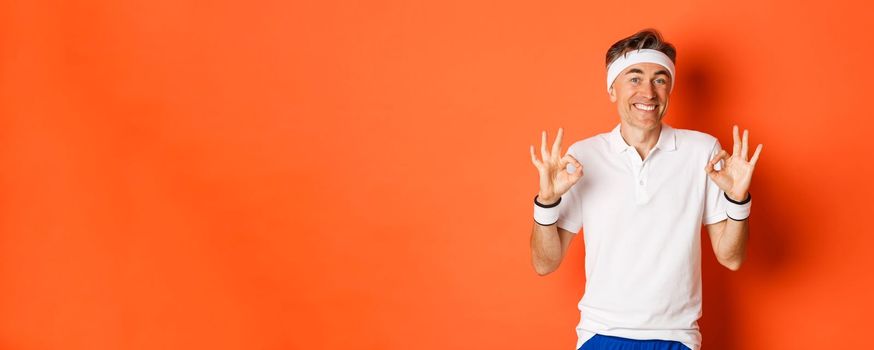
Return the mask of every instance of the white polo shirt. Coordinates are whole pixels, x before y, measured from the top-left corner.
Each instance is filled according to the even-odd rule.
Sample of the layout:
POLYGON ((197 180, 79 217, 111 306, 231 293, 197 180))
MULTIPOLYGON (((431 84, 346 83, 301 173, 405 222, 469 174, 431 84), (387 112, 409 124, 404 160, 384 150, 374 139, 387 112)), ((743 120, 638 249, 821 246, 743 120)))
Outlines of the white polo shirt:
POLYGON ((721 149, 718 140, 711 135, 691 130, 675 129, 662 122, 662 129, 657 143, 644 161, 622 138, 619 124, 613 130, 574 143, 567 151, 583 165, 584 175, 561 199, 558 227, 575 233, 584 228, 586 282, 584 294, 578 305, 582 317, 577 327, 577 349, 595 333, 635 339, 657 339, 680 341, 692 350, 700 349, 701 337, 697 321, 702 314, 701 257, 701 224, 712 224, 726 219, 725 208, 720 198, 722 192, 705 173, 705 165, 721 149))

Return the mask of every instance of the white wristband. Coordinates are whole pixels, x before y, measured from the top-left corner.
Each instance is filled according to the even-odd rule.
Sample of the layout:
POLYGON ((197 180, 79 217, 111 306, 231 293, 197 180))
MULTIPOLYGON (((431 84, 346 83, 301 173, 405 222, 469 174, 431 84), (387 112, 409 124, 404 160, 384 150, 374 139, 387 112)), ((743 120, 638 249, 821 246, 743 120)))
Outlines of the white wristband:
POLYGON ((751 196, 748 192, 747 198, 740 202, 735 201, 731 199, 724 193, 723 197, 726 209, 726 215, 731 219, 737 221, 742 221, 747 219, 750 215, 751 200, 751 196))
POLYGON ((542 204, 537 201, 537 196, 535 196, 534 201, 534 219, 536 223, 542 226, 548 226, 554 224, 558 221, 559 215, 559 210, 558 205, 561 201, 561 198, 553 204, 547 205, 542 204))

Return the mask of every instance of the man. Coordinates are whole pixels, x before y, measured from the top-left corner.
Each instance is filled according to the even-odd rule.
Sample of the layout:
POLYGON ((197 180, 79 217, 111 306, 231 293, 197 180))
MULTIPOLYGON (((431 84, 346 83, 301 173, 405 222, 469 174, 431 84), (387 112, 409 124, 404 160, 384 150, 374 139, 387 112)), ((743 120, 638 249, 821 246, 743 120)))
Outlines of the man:
POLYGON ((615 104, 621 121, 613 130, 573 143, 563 157, 559 157, 563 130, 559 129, 551 150, 547 150, 547 134, 542 132, 540 161, 531 146, 531 159, 540 176, 540 189, 534 200, 534 225, 531 237, 532 262, 538 275, 546 275, 558 268, 574 236, 580 229, 584 231, 586 287, 578 306, 581 313, 576 348, 586 350, 610 349, 614 350, 633 349, 698 350, 702 343, 697 321, 701 315, 701 224, 706 226, 716 257, 721 264, 734 271, 739 268, 745 257, 751 199, 748 189, 762 146, 758 145, 752 157, 748 157, 748 131, 740 138, 737 126, 733 128, 734 147, 731 155, 722 149, 717 139, 705 133, 673 128, 662 122, 675 82, 675 49, 654 30, 643 30, 614 44, 607 52, 607 87, 610 100, 615 104))

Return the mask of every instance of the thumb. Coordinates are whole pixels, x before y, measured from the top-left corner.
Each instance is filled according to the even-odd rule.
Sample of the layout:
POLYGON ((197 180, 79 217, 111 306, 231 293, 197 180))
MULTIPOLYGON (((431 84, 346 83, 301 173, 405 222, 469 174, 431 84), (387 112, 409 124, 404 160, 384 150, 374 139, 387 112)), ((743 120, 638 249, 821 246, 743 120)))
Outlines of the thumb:
POLYGON ((716 158, 714 158, 714 159, 706 163, 704 170, 708 175, 713 176, 716 171, 714 167, 715 162, 719 160, 716 158))
POLYGON ((715 182, 718 176, 719 172, 715 171, 708 171, 707 174, 709 178, 715 182))
POLYGON ((705 171, 710 179, 716 183, 717 179, 720 175, 721 171, 716 170, 714 167, 715 162, 708 162, 706 166, 705 167, 705 171))

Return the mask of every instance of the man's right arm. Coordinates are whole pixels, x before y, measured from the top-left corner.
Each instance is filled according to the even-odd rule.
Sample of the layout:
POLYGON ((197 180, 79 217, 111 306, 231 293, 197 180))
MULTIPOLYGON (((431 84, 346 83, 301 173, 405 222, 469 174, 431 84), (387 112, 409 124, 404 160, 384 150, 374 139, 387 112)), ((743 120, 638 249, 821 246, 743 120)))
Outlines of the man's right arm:
POLYGON ((532 264, 538 275, 544 276, 556 270, 560 265, 575 234, 569 231, 559 228, 554 224, 546 226, 541 225, 535 222, 532 229, 530 245, 531 245, 531 252, 532 264))
POLYGON ((557 217, 558 212, 557 203, 561 200, 561 196, 583 177, 582 165, 568 152, 561 158, 561 141, 563 134, 563 129, 559 128, 557 137, 552 146, 551 150, 547 149, 547 136, 546 131, 542 131, 541 144, 541 152, 542 160, 538 160, 534 153, 534 145, 530 147, 531 161, 538 171, 540 178, 540 190, 535 199, 535 216, 541 219, 534 222, 530 242, 533 267, 539 275, 544 276, 556 270, 560 264, 575 233, 557 227, 557 221, 553 222, 557 217), (574 166, 575 170, 570 173, 566 171, 569 164, 574 166), (537 222, 552 222, 551 224, 544 226, 537 222))

